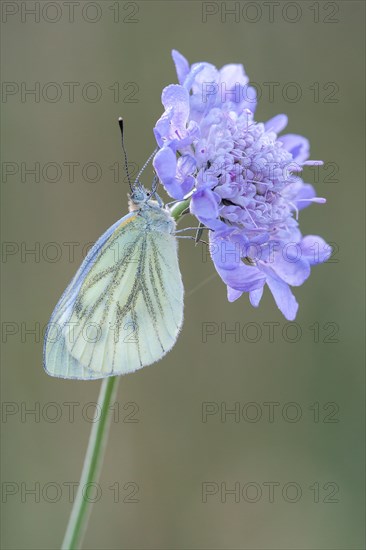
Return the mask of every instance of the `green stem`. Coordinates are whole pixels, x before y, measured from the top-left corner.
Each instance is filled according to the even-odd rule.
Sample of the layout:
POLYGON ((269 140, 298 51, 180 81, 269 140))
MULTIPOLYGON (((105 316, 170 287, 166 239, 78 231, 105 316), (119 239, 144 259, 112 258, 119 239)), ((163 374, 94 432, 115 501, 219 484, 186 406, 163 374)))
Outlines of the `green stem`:
POLYGON ((175 203, 173 207, 169 210, 172 216, 177 222, 179 218, 180 218, 184 211, 189 207, 190 201, 191 200, 183 200, 183 201, 175 203))
POLYGON ((103 379, 98 399, 98 405, 96 409, 96 420, 93 425, 90 436, 79 485, 62 546, 62 550, 75 550, 79 548, 86 527, 90 505, 90 499, 84 499, 87 495, 89 484, 97 481, 107 438, 110 422, 111 415, 109 410, 114 398, 118 384, 119 376, 108 377, 103 379))
MULTIPOLYGON (((98 479, 101 464, 110 424, 110 406, 115 395, 119 378, 118 376, 108 377, 103 379, 98 400, 98 406, 96 410, 96 420, 93 425, 90 436, 79 485, 62 546, 62 550, 75 550, 79 548, 84 534, 90 509, 90 502, 85 496, 91 483, 95 483, 98 479)), ((171 212, 172 217, 177 221, 189 205, 189 200, 185 200, 177 203, 172 207, 171 212)))

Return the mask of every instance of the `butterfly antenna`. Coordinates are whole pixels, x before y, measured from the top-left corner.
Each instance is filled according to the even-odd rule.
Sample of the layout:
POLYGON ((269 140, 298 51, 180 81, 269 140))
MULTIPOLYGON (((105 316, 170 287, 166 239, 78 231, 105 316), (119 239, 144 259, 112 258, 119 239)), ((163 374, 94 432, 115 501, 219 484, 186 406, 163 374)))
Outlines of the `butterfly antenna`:
POLYGON ((118 122, 121 134, 121 140, 122 148, 124 155, 125 165, 125 169, 129 185, 131 192, 133 192, 133 187, 132 185, 128 167, 128 163, 126 150, 124 144, 124 123, 122 117, 119 117, 118 122))
POLYGON ((158 148, 156 148, 151 154, 139 172, 134 183, 135 185, 138 184, 141 186, 139 179, 142 173, 145 169, 151 160, 158 150, 158 148))

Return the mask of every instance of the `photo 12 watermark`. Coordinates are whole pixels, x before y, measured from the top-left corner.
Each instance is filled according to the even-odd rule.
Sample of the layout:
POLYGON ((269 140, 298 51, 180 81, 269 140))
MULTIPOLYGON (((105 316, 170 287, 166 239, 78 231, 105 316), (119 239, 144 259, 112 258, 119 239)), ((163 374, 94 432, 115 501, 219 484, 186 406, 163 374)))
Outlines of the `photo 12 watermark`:
POLYGON ((140 22, 140 12, 142 3, 134 1, 115 0, 113 1, 87 1, 83 0, 79 1, 35 1, 31 0, 21 1, 5 1, 1 2, 1 20, 2 24, 10 24, 15 22, 19 22, 23 24, 37 24, 41 23, 54 25, 67 23, 74 24, 80 23, 94 25, 98 23, 105 24, 109 22, 124 24, 136 24, 140 22))
POLYGON ((237 481, 233 482, 221 481, 203 481, 201 485, 201 502, 205 504, 215 503, 228 504, 236 504, 245 503, 249 504, 268 503, 272 504, 277 503, 281 503, 296 504, 300 502, 305 502, 308 504, 336 504, 340 502, 340 485, 334 481, 311 481, 310 485, 305 485, 297 481, 256 481, 252 480, 245 482, 237 481))
POLYGON ((58 82, 54 81, 43 82, 39 81, 3 81, 1 85, 1 102, 10 104, 19 103, 24 104, 28 103, 37 104, 57 104, 61 102, 72 104, 79 103, 86 103, 93 104, 103 101, 107 101, 117 104, 121 103, 126 104, 137 104, 140 100, 139 95, 140 91, 140 87, 138 83, 130 81, 123 82, 105 83, 94 81, 85 82, 71 81, 58 82))
POLYGON ((287 103, 296 103, 308 101, 309 103, 336 104, 341 100, 341 91, 340 86, 337 82, 333 81, 322 82, 316 81, 305 83, 293 81, 284 82, 276 81, 266 81, 261 83, 252 81, 249 84, 243 85, 238 82, 229 84, 222 80, 220 83, 208 82, 202 82, 202 103, 208 103, 214 98, 223 103, 227 101, 232 101, 236 103, 246 102, 250 108, 251 103, 254 106, 261 99, 269 103, 274 103, 279 101, 283 101, 287 103))
MULTIPOLYGON (((2 503, 5 504, 19 502, 26 504, 37 504, 41 503, 52 504, 63 502, 74 503, 80 483, 76 481, 62 481, 64 482, 52 481, 45 482, 37 481, 18 481, 8 480, 1 483, 2 503)), ((82 495, 84 500, 88 503, 95 503, 104 500, 110 503, 121 504, 139 504, 141 497, 141 486, 135 481, 127 481, 125 482, 115 481, 103 486, 97 482, 93 482, 85 483, 82 487, 82 495)))
POLYGON ((317 24, 321 23, 328 24, 336 24, 341 21, 340 4, 337 2, 328 1, 314 2, 308 1, 304 2, 288 1, 260 1, 203 1, 201 4, 201 21, 206 24, 213 23, 232 24, 279 23, 283 22, 292 25, 298 23, 311 22, 317 24))
MULTIPOLYGON (((20 401, 3 401, 1 404, 1 422, 4 424, 22 423, 20 424, 37 423, 49 423, 53 424, 63 422, 72 424, 82 421, 92 425, 101 421, 102 411, 100 404, 92 401, 83 403, 76 401, 66 401, 60 402, 52 401, 44 402, 36 401, 32 402, 20 401)), ((109 405, 108 409, 112 423, 136 424, 141 422, 141 412, 139 404, 133 401, 124 403, 114 402, 109 405)))
MULTIPOLYGON (((110 164, 92 161, 81 162, 74 159, 70 160, 57 161, 53 160, 47 161, 3 161, 1 164, 1 180, 3 184, 14 184, 19 183, 23 185, 28 184, 57 184, 61 183, 70 184, 78 184, 83 183, 94 184, 100 182, 105 186, 106 183, 124 184, 128 185, 128 175, 126 177, 125 166, 121 161, 116 161, 110 164)), ((130 161, 127 163, 130 179, 134 181, 140 170, 140 166, 134 162, 130 161)))
POLYGON ((247 343, 251 344, 264 343, 272 344, 281 342, 291 344, 302 342, 317 344, 338 344, 340 341, 340 325, 334 321, 328 321, 322 322, 316 321, 308 325, 304 326, 297 322, 289 322, 267 321, 260 322, 250 321, 245 323, 239 321, 203 321, 201 325, 201 343, 206 344, 215 341, 219 341, 223 344, 234 344, 247 343))
POLYGON ((201 422, 205 424, 212 423, 216 425, 237 423, 238 424, 245 422, 253 424, 260 423, 267 423, 272 424, 286 422, 284 423, 296 424, 300 422, 311 422, 317 424, 338 424, 340 421, 340 407, 338 403, 331 401, 324 403, 317 401, 308 404, 300 403, 296 401, 278 402, 280 401, 262 401, 264 402, 246 400, 242 402, 238 401, 203 401, 201 404, 201 422))

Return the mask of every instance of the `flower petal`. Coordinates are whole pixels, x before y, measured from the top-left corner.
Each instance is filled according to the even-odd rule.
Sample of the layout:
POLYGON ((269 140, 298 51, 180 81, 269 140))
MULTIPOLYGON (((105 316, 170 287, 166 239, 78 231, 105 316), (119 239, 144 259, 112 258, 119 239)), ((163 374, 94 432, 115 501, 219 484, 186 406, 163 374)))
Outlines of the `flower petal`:
POLYGON ((295 203, 298 210, 301 210, 313 204, 311 200, 305 200, 307 199, 311 199, 316 197, 316 193, 314 187, 310 184, 306 184, 304 183, 300 188, 293 202, 295 203))
POLYGON ((255 290, 264 286, 266 280, 259 271, 252 267, 249 267, 243 264, 237 269, 228 273, 227 280, 229 284, 234 285, 233 288, 239 289, 248 292, 255 290))
POLYGON ((266 280, 264 276, 254 267, 249 267, 242 263, 242 264, 231 270, 224 269, 218 266, 214 260, 214 264, 216 269, 224 283, 233 289, 247 292, 263 287, 266 280))
POLYGON ((198 94, 202 97, 205 91, 207 85, 211 83, 219 83, 219 73, 215 66, 209 63, 203 62, 205 63, 196 63, 192 65, 191 70, 191 75, 195 78, 193 78, 191 86, 194 94, 198 94))
POLYGON ((227 297, 229 302, 233 302, 240 298, 243 293, 243 291, 239 291, 234 289, 229 286, 227 286, 227 297))
POLYGON ((177 162, 176 157, 172 150, 168 147, 164 147, 157 152, 153 160, 153 166, 160 180, 171 197, 179 200, 184 198, 185 193, 178 181, 176 177, 177 162))
POLYGON ((287 126, 288 122, 288 117, 284 114, 279 114, 267 121, 264 125, 266 131, 272 131, 278 134, 287 126))
POLYGON ((173 140, 184 138, 187 134, 187 122, 189 115, 190 108, 189 105, 189 95, 187 90, 183 87, 179 85, 169 85, 162 91, 162 102, 166 110, 155 125, 154 132, 158 144, 161 148, 164 144, 168 144, 173 140))
POLYGON ((283 314, 287 320, 292 321, 296 318, 298 308, 298 304, 289 287, 286 283, 281 282, 270 277, 267 278, 267 283, 271 291, 277 305, 280 310, 283 314))
POLYGON ((263 294, 264 287, 262 287, 262 288, 254 290, 249 293, 249 297, 251 305, 254 307, 258 307, 263 294))
POLYGON ((265 283, 265 276, 257 267, 245 265, 242 261, 240 247, 237 243, 233 243, 226 239, 217 237, 214 233, 210 233, 210 253, 216 269, 222 279, 231 289, 239 291, 251 291, 262 287, 265 283))
POLYGON ((182 177, 182 179, 189 175, 191 175, 195 172, 196 166, 196 161, 195 159, 192 155, 186 154, 179 157, 177 163, 177 170, 178 174, 182 177))
POLYGON ((281 251, 276 254, 273 262, 260 262, 260 267, 269 275, 277 280, 282 281, 293 286, 301 286, 310 274, 310 265, 306 258, 303 257, 300 245, 298 243, 290 241, 281 246, 281 251))
POLYGON ((332 251, 332 247, 326 243, 326 241, 319 236, 312 235, 308 235, 302 239, 300 244, 303 257, 307 259, 310 264, 313 265, 327 261, 331 255, 332 251))
POLYGON ((162 91, 162 102, 165 108, 167 109, 171 108, 173 113, 172 120, 172 131, 175 135, 177 131, 184 132, 189 115, 189 93, 183 86, 177 85, 169 85, 162 91))
POLYGON ((304 137, 299 135, 293 134, 287 134, 277 138, 283 143, 283 147, 292 154, 293 158, 296 162, 302 163, 309 158, 309 152, 310 148, 309 141, 304 137))
POLYGON ((236 84, 240 84, 242 87, 249 83, 249 79, 245 72, 244 68, 242 64, 227 64, 220 69, 219 74, 220 82, 225 84, 227 90, 232 89, 236 84))
POLYGON ((176 50, 172 49, 172 57, 175 64, 178 80, 182 86, 189 72, 190 68, 189 64, 187 60, 181 53, 176 50))
POLYGON ((195 216, 205 218, 203 219, 217 218, 218 214, 218 206, 216 196, 210 189, 204 188, 195 192, 191 199, 190 208, 191 213, 195 216))

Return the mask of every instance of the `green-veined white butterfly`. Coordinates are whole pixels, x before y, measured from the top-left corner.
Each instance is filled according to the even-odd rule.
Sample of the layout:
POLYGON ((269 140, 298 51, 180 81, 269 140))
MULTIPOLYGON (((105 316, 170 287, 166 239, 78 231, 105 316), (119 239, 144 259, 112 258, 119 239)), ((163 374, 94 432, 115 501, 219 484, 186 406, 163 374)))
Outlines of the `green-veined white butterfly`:
POLYGON ((109 228, 92 247, 76 274, 59 301, 50 319, 45 336, 44 351, 44 367, 47 373, 56 377, 87 380, 128 373, 158 361, 174 346, 183 321, 183 287, 178 261, 175 222, 168 209, 164 207, 155 190, 150 194, 137 179, 132 188, 129 205, 130 212, 109 228))

